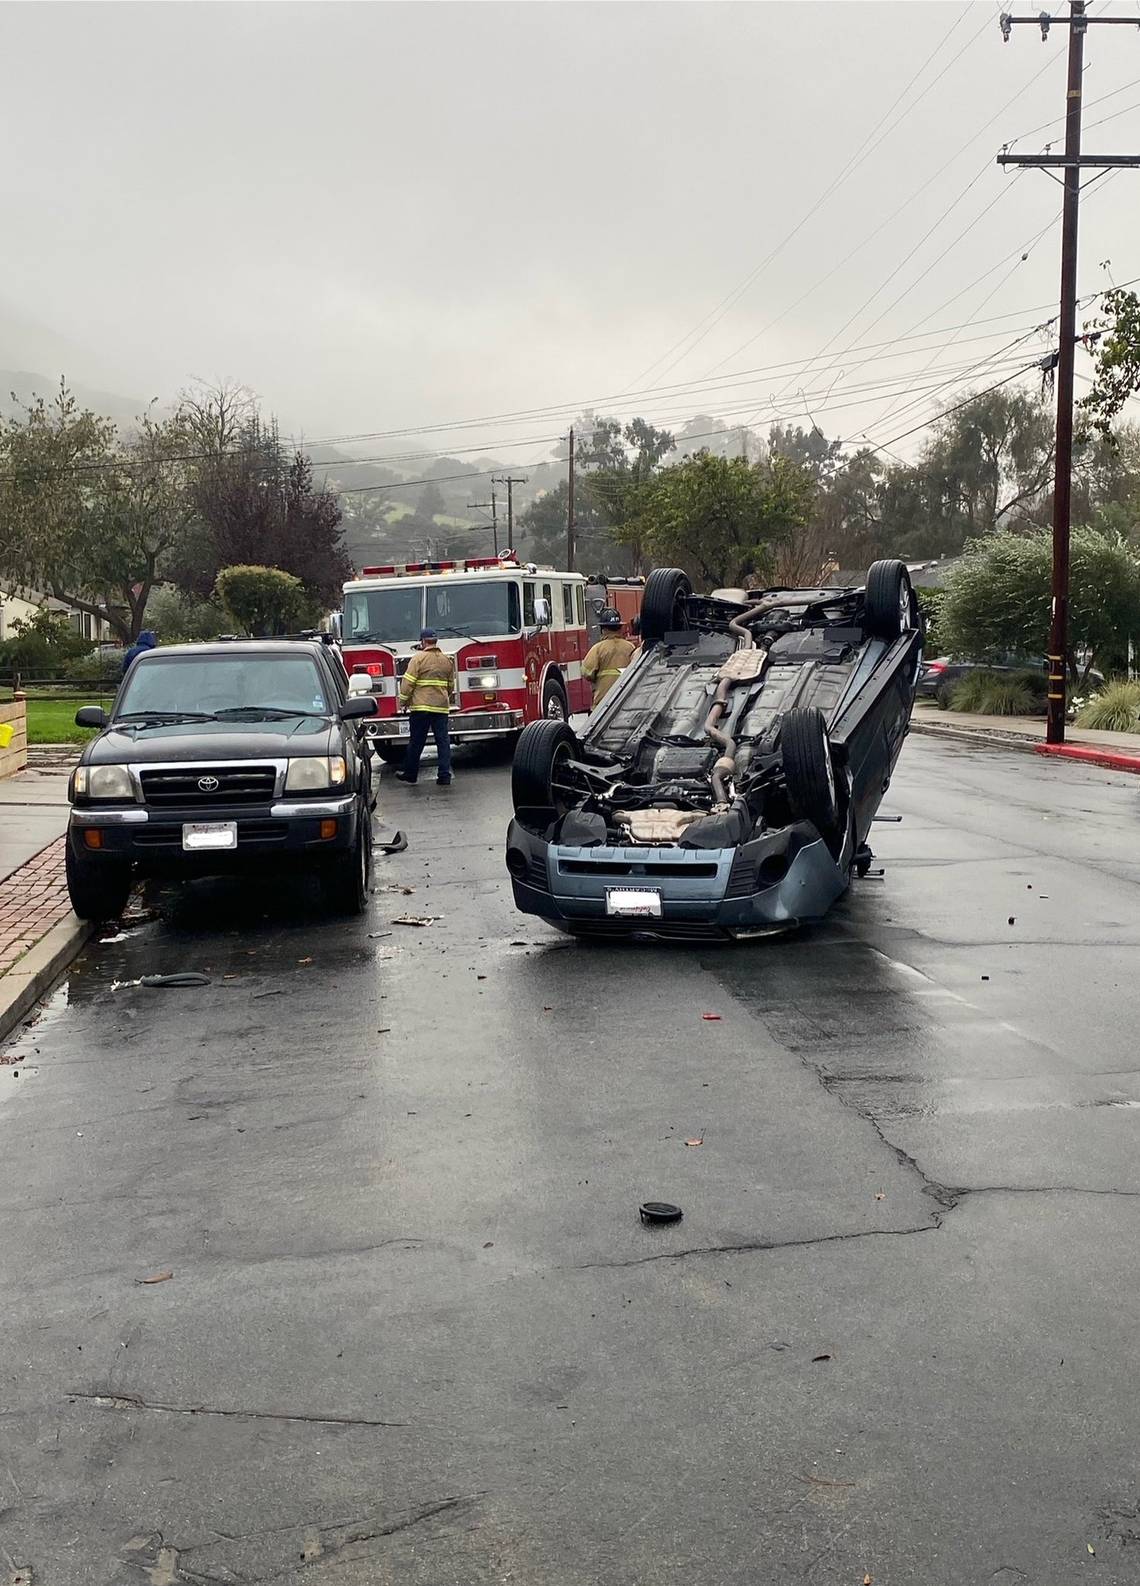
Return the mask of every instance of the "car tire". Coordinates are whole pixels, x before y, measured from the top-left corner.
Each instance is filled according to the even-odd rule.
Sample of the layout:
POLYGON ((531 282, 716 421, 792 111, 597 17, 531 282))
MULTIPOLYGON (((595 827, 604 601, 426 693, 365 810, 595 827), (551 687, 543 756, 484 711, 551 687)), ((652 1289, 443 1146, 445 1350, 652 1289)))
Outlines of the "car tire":
POLYGON ((839 842, 842 830, 837 783, 825 719, 817 708, 792 708, 782 717, 780 727, 780 747, 786 790, 795 817, 810 821, 834 853, 839 842))
POLYGON ((406 751, 404 745, 390 744, 383 744, 373 739, 373 749, 378 758, 387 766, 401 766, 405 760, 406 751))
POLYGON ((667 632, 683 630, 688 627, 688 616, 684 602, 692 592, 691 581, 682 570, 674 568, 659 568, 652 571, 646 580, 640 613, 642 642, 648 644, 661 640, 667 632))
POLYGON ((325 894, 329 906, 335 913, 348 916, 363 914, 367 908, 372 861, 371 813, 362 805, 358 813, 356 838, 350 850, 337 854, 329 861, 323 878, 325 894))
POLYGON ((564 804, 555 785, 560 763, 572 758, 577 750, 577 739, 565 722, 549 718, 530 722, 522 729, 512 762, 511 787, 513 808, 517 811, 530 808, 552 806, 557 809, 564 804))
POLYGON ((543 692, 543 718, 565 723, 569 720, 569 707, 566 692, 560 681, 551 679, 545 686, 543 692))
POLYGON ((865 589, 864 626, 867 636, 893 643, 902 633, 918 627, 917 604, 905 564, 898 559, 883 559, 873 563, 868 572, 865 589))
POLYGON ((66 883, 72 908, 79 919, 96 923, 119 918, 126 907, 132 884, 129 864, 119 860, 108 859, 93 861, 75 853, 69 840, 66 847, 65 862, 66 883))

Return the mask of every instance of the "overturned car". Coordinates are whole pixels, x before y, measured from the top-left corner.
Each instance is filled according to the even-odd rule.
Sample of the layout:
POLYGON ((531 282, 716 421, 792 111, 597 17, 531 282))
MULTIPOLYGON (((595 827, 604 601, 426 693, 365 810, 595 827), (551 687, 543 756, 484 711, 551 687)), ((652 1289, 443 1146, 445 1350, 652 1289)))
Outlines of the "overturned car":
POLYGON ((689 939, 761 936, 819 920, 872 858, 867 836, 906 735, 921 663, 922 633, 918 605, 904 563, 887 559, 872 564, 864 587, 719 591, 695 596, 683 571, 658 568, 647 579, 641 613, 642 647, 577 736, 564 721, 540 720, 526 726, 515 750, 506 859, 517 907, 575 935, 689 939))

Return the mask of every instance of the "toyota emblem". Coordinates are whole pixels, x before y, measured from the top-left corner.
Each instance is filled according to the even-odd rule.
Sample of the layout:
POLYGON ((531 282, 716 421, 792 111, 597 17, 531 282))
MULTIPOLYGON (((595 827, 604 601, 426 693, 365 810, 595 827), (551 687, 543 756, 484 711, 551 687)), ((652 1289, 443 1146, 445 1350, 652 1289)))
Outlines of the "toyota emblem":
POLYGON ((220 785, 217 777, 210 775, 198 778, 197 788, 204 793, 213 793, 217 791, 220 785))

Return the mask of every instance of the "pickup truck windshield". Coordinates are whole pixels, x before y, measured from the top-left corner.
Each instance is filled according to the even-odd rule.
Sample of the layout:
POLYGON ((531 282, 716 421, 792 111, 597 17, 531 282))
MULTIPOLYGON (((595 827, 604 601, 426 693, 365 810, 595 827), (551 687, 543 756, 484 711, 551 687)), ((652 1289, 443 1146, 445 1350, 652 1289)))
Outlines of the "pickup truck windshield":
POLYGON ((140 659, 133 668, 114 712, 116 717, 185 712, 199 716, 269 705, 277 712, 296 710, 297 714, 326 713, 331 709, 319 670, 309 655, 242 654, 189 657, 163 656, 159 653, 140 659))
POLYGON ((441 575, 432 582, 348 593, 345 601, 343 634, 345 643, 406 643, 418 640, 422 627, 434 628, 442 635, 487 638, 520 633, 521 629, 519 584, 516 580, 460 581, 441 575))

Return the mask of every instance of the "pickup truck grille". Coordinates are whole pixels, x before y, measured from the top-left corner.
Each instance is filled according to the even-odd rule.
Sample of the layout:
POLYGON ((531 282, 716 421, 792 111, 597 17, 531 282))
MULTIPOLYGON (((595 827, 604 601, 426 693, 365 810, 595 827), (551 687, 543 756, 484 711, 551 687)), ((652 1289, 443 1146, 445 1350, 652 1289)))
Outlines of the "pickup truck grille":
POLYGON ((140 771, 140 780, 145 804, 154 807, 220 807, 224 805, 269 803, 273 800, 277 769, 272 765, 227 765, 218 766, 196 765, 140 771))

